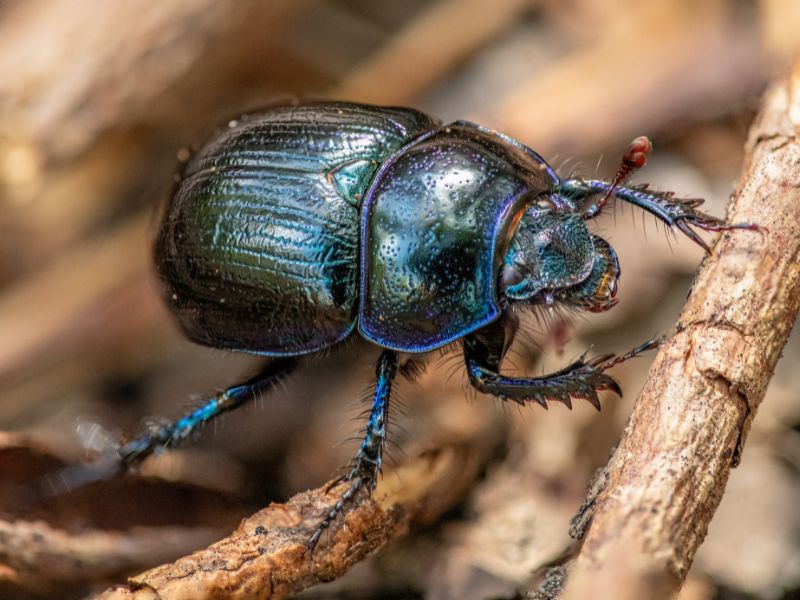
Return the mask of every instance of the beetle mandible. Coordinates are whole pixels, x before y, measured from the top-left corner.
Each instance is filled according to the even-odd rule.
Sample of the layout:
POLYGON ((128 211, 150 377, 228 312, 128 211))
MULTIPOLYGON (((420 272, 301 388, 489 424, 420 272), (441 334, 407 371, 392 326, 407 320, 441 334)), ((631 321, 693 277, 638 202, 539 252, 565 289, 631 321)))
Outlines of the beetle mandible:
POLYGON ((627 173, 643 164, 648 145, 634 144, 614 181, 561 179, 539 154, 508 136, 462 120, 444 126, 417 110, 336 102, 280 106, 233 121, 188 161, 165 212, 155 246, 156 265, 168 303, 188 338, 205 345, 275 357, 265 369, 247 382, 227 389, 184 417, 130 441, 118 450, 121 464, 134 465, 153 452, 182 439, 202 425, 254 397, 292 369, 300 357, 332 346, 356 333, 383 349, 376 366, 377 381, 363 441, 345 478, 350 484, 310 537, 309 548, 361 490, 372 491, 380 474, 392 384, 399 369, 398 353, 421 354, 461 341, 469 382, 480 391, 521 404, 586 399, 599 409, 598 390, 621 391, 606 369, 657 344, 650 341, 622 356, 583 357, 557 372, 540 377, 514 378, 501 375, 502 361, 519 325, 514 309, 557 304, 601 312, 614 306, 620 269, 615 251, 604 239, 589 232, 585 220, 597 215, 610 197, 636 205, 708 249, 692 227, 715 232, 750 225, 731 225, 697 210, 700 200, 675 198, 673 194, 620 185, 627 173))

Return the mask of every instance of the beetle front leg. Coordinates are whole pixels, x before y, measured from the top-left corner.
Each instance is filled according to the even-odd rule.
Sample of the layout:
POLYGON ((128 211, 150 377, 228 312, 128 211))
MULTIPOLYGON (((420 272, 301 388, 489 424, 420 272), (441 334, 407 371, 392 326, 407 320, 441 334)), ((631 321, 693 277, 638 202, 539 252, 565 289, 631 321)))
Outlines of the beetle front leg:
POLYGON ((372 406, 363 441, 351 463, 349 474, 332 482, 331 487, 343 481, 349 481, 349 486, 319 524, 306 545, 311 552, 317 544, 322 534, 353 500, 360 490, 365 489, 370 495, 377 485, 377 478, 381 471, 383 450, 386 443, 386 437, 389 402, 392 384, 398 370, 398 360, 396 351, 386 350, 381 354, 376 366, 376 383, 372 406))
POLYGON ((465 360, 470 382, 479 391, 493 395, 504 400, 511 400, 521 404, 533 401, 548 409, 547 400, 562 402, 571 409, 573 398, 584 398, 599 410, 600 406, 598 392, 602 390, 610 390, 621 396, 622 392, 614 379, 603 372, 609 368, 658 345, 659 340, 651 340, 621 356, 609 354, 587 360, 585 356, 563 369, 542 377, 518 378, 505 376, 500 373, 502 354, 500 349, 505 342, 502 336, 503 328, 493 324, 466 337, 464 341, 465 360))
POLYGON ((520 404, 535 402, 548 409, 547 401, 560 401, 571 409, 573 397, 587 399, 596 409, 601 409, 597 392, 601 390, 611 390, 621 396, 621 391, 615 380, 602 372, 602 362, 612 357, 605 355, 589 361, 581 359, 561 370, 542 377, 520 378, 505 376, 499 373, 499 368, 485 360, 486 349, 469 337, 465 341, 465 358, 470 383, 479 391, 493 395, 503 400, 511 400, 520 404))

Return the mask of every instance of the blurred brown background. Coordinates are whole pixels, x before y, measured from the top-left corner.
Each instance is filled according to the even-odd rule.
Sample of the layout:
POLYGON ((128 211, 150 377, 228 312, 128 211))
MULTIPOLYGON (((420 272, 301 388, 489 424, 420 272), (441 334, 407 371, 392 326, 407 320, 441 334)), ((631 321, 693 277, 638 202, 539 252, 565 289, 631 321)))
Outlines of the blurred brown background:
MULTIPOLYGON (((656 150, 637 180, 707 200, 707 211, 720 216, 738 178, 746 129, 767 82, 784 70, 800 47, 800 3, 795 0, 570 0, 455 0, 383 2, 364 0, 97 0, 5 0, 0 12, 0 430, 31 434, 0 439, 10 449, 0 459, 10 482, 54 468, 48 456, 77 461, 98 438, 86 423, 99 423, 114 434, 137 431, 148 417, 175 417, 195 400, 233 383, 258 363, 251 358, 195 346, 183 340, 160 302, 148 252, 158 206, 169 193, 178 153, 236 114, 281 100, 326 97, 416 107, 446 121, 463 117, 509 134, 543 154, 563 174, 610 177, 626 144, 638 134, 651 136, 656 150)), ((568 525, 594 469, 604 464, 646 375, 649 357, 625 364, 615 372, 626 398, 606 397, 601 415, 588 406, 516 409, 468 392, 457 354, 435 359, 420 381, 398 385, 407 413, 396 417, 394 459, 418 452, 455 432, 479 428, 494 447, 484 474, 460 507, 438 523, 428 524, 335 583, 304 593, 307 598, 510 598, 569 548, 568 525)), ((352 455, 359 426, 360 398, 371 374, 374 350, 358 342, 313 363, 282 389, 207 430, 194 445, 146 463, 144 472, 182 483, 178 488, 126 481, 60 498, 30 514, 74 534, 88 530, 114 531, 121 541, 133 525, 147 525, 164 552, 142 552, 111 570, 120 575, 202 546, 257 507, 326 481, 352 455)), ((685 589, 683 600, 800 597, 800 377, 798 335, 790 341, 685 589)), ((624 207, 592 226, 616 247, 623 270, 618 306, 607 314, 579 317, 561 354, 553 332, 531 320, 515 351, 516 368, 533 374, 556 367, 586 350, 624 351, 655 334, 670 331, 703 254, 687 240, 671 238, 649 218, 624 207)), ((0 568, 0 593, 79 597, 111 576, 75 575, 55 593, 43 572, 39 587, 0 568)), ((0 536, 0 558, 11 564, 18 549, 5 547, 0 536)))

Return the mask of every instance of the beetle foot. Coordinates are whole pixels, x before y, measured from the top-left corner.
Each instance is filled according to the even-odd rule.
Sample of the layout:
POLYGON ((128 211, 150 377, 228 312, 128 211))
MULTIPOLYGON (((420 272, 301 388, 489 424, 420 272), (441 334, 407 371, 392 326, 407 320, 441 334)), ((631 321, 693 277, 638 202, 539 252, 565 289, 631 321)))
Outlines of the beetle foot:
POLYGON ((694 215, 676 220, 675 225, 681 232, 703 248, 709 254, 710 248, 705 242, 690 226, 696 227, 705 231, 714 232, 719 232, 733 230, 747 230, 762 233, 764 229, 754 224, 746 223, 729 224, 717 218, 699 213, 699 215, 694 215))
POLYGON ((626 353, 618 356, 613 354, 609 354, 597 357, 589 361, 590 365, 601 372, 609 369, 619 364, 637 356, 647 351, 658 348, 666 339, 662 336, 647 341, 643 343, 626 353))
POLYGON ((354 502, 360 490, 366 490, 368 498, 371 495, 377 484, 377 474, 373 467, 357 459, 349 475, 335 479, 325 487, 325 494, 332 489, 345 481, 351 482, 349 486, 339 498, 336 503, 327 513, 311 535, 306 545, 306 552, 312 553, 324 532, 349 505, 354 502))
MULTIPOLYGON (((693 228, 714 232, 734 230, 746 230, 763 232, 763 228, 749 223, 728 224, 724 220, 703 212, 698 209, 704 202, 699 198, 676 198, 674 192, 653 190, 646 184, 627 186, 618 186, 613 183, 599 180, 585 180, 576 178, 562 181, 560 185, 560 191, 570 196, 575 201, 597 194, 611 195, 611 196, 634 205, 652 214, 670 227, 676 227, 691 240, 702 247, 707 252, 711 251, 709 247, 693 228)), ((602 208, 601 203, 594 203, 582 211, 583 218, 592 218, 597 216, 602 208)))

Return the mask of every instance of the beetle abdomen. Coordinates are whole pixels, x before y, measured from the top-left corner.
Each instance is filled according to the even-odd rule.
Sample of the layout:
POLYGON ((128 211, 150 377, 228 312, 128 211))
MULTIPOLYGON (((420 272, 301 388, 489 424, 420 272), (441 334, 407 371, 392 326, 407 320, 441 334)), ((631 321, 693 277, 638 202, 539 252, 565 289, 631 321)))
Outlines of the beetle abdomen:
POLYGON ((436 125, 426 116, 413 110, 370 107, 340 103, 327 103, 273 109, 235 122, 190 161, 167 210, 156 246, 156 261, 173 308, 184 330, 193 340, 209 345, 273 355, 301 354, 323 348, 347 336, 354 326, 357 310, 358 204, 378 165, 409 140, 436 125))

